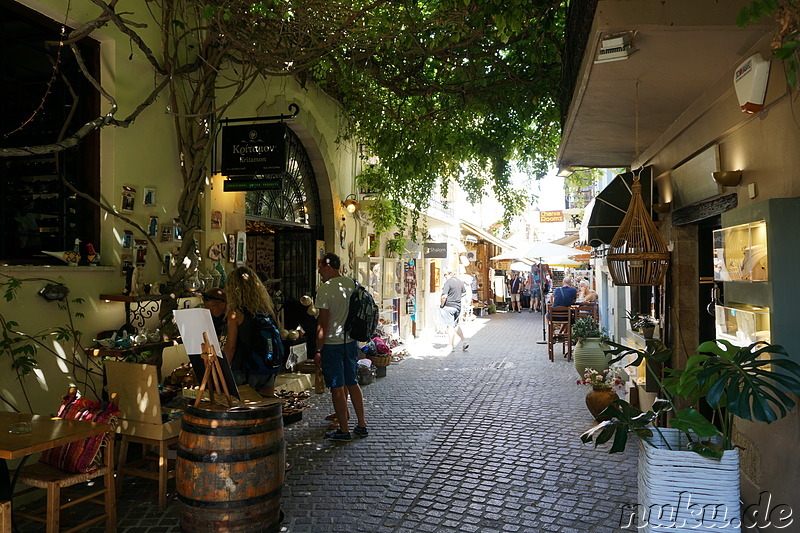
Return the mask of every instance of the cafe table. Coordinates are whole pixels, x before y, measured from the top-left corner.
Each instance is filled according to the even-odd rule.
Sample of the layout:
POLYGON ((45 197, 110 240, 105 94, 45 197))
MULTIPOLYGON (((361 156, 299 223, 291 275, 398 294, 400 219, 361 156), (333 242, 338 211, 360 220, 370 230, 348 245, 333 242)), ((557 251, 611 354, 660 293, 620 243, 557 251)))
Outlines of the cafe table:
POLYGON ((108 424, 53 418, 45 416, 20 413, 0 412, 0 501, 5 500, 11 501, 16 477, 11 481, 6 460, 22 459, 18 469, 22 467, 29 457, 33 454, 96 435, 108 432, 111 428, 108 424), (31 431, 26 433, 9 433, 9 427, 15 424, 29 422, 31 431))

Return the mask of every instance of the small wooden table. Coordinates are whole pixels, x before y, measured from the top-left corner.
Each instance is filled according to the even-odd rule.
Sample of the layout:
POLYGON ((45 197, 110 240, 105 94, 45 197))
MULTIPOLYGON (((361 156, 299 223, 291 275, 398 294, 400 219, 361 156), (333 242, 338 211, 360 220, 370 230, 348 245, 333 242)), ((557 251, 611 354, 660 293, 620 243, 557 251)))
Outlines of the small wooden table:
POLYGON ((6 460, 22 458, 22 462, 19 466, 20 469, 31 454, 41 452, 65 444, 108 432, 112 428, 107 424, 72 420, 56 419, 46 416, 17 413, 1 412, 0 417, 0 500, 7 500, 12 501, 13 490, 16 479, 10 479, 6 460), (12 434, 8 432, 8 425, 19 422, 31 422, 32 432, 23 434, 12 434))

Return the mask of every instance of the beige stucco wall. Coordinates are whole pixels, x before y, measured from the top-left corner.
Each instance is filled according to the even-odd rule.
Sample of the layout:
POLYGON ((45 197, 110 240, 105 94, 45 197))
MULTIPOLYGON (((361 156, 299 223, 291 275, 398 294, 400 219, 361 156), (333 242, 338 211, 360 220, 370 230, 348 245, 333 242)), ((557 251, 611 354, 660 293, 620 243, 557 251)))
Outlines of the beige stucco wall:
MULTIPOLYGON (((773 198, 790 198, 800 196, 800 129, 797 122, 797 92, 788 95, 782 64, 773 59, 764 110, 753 116, 741 114, 730 77, 726 77, 709 89, 634 165, 653 164, 658 175, 668 172, 710 146, 719 144, 720 170, 743 170, 741 186, 723 189, 724 194, 737 193, 739 207, 773 198), (755 184, 755 198, 750 198, 749 184, 755 184)), ((796 411, 774 424, 737 422, 734 439, 743 448, 741 465, 742 481, 742 497, 746 505, 758 504, 760 492, 767 491, 772 495, 773 506, 787 504, 793 509, 800 509, 800 493, 795 489, 800 481, 800 461, 793 452, 800 441, 800 416, 796 411)), ((685 357, 683 344, 692 339, 697 340, 698 279, 697 258, 692 256, 691 250, 696 250, 696 232, 686 228, 671 227, 670 213, 660 216, 662 223, 661 232, 672 244, 672 261, 673 299, 670 303, 673 320, 675 348, 680 355, 685 357)), ((762 42, 760 50, 765 57, 771 57, 767 45, 762 42)), ((798 243, 781 243, 781 246, 794 246, 798 243)), ((779 290, 797 290, 793 285, 779 290)), ((696 179, 711 179, 711 176, 697 176, 696 179)), ((792 354, 796 361, 800 354, 792 354)), ((689 350, 697 344, 690 343, 689 350)), ((743 58, 754 52, 750 50, 743 58)))
MULTIPOLYGON (((181 188, 175 133, 165 96, 161 96, 127 128, 106 127, 101 131, 101 194, 112 205, 119 206, 123 184, 137 188, 136 208, 131 218, 146 228, 150 215, 158 215, 160 223, 169 223, 177 214, 176 206, 181 188), (150 207, 141 204, 144 187, 156 188, 156 206, 150 207)), ((301 114, 289 124, 303 142, 312 160, 318 181, 327 249, 338 251, 338 230, 342 215, 340 201, 352 192, 357 159, 352 143, 338 142, 342 121, 336 102, 315 88, 301 88, 291 77, 260 81, 227 113, 228 117, 288 114, 288 103, 299 103, 301 114)), ((101 267, 0 267, 0 273, 23 278, 51 278, 69 285, 71 298, 82 298, 85 302, 73 309, 85 314, 74 323, 83 333, 84 345, 89 346, 97 331, 118 328, 125 321, 123 304, 98 300, 99 293, 120 294, 125 284, 120 272, 121 234, 128 225, 104 213, 101 217, 101 267)), ((156 78, 141 52, 134 50, 132 58, 129 40, 112 27, 104 27, 94 35, 101 43, 102 83, 118 103, 117 118, 126 118, 153 88, 156 78)), ((26 332, 65 324, 66 319, 54 303, 48 303, 35 295, 45 282, 25 282, 12 303, 0 298, 0 311, 6 319, 16 320, 26 332)), ((25 387, 34 412, 51 413, 68 384, 78 383, 79 379, 53 357, 40 353, 40 368, 34 376, 25 379, 25 387)), ((243 228, 243 193, 222 193, 221 177, 212 177, 202 203, 204 225, 208 228, 212 209, 224 212, 222 230, 208 231, 200 236, 201 253, 204 258, 211 243, 224 241, 226 234, 243 228)), ((65 3, 60 0, 45 0, 40 2, 21 2, 59 21, 65 19, 64 6, 70 6, 69 21, 85 21, 97 15, 98 9, 87 0, 65 3)), ((0 357, 0 390, 22 410, 27 410, 16 376, 9 369, 10 359, 4 356, 0 357)), ((129 19, 150 24, 142 33, 155 50, 158 43, 144 1, 126 2, 125 11, 133 12, 129 19)), ((143 281, 156 283, 161 277, 161 259, 149 249, 143 281)), ((345 216, 350 238, 357 234, 357 226, 352 216, 345 216)), ((172 252, 176 244, 159 242, 159 255, 172 252)), ((110 110, 110 103, 103 101, 103 112, 110 110)), ((364 254, 356 239, 357 255, 364 254)), ((211 266, 210 260, 205 259, 203 268, 211 266)), ((57 348, 68 351, 67 345, 57 348)))

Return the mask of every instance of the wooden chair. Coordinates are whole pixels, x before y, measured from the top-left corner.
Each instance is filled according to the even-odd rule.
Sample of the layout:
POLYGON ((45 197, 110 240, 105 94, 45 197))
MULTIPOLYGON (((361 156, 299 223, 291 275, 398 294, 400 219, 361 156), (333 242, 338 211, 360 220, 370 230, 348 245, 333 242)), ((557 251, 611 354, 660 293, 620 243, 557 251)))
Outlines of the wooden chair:
POLYGON ((158 502, 159 510, 164 510, 167 505, 167 480, 175 478, 175 465, 170 463, 168 456, 168 448, 177 444, 179 436, 162 439, 147 438, 128 434, 122 434, 119 455, 117 471, 117 492, 121 492, 122 481, 125 474, 158 481, 158 502), (127 462, 128 447, 130 442, 142 444, 142 458, 132 462, 127 462), (157 467, 156 471, 142 468, 146 463, 157 460, 157 467), (148 456, 148 449, 155 449, 157 456, 148 456))
MULTIPOLYGON (((85 530, 88 526, 104 520, 106 533, 116 533, 116 500, 114 476, 114 432, 113 428, 103 435, 100 451, 102 455, 102 465, 81 473, 67 472, 51 465, 41 462, 26 466, 19 470, 17 481, 31 487, 16 494, 15 497, 32 491, 38 488, 47 490, 46 513, 42 516, 43 509, 29 513, 14 511, 15 516, 46 524, 46 533, 58 533, 60 529, 60 521, 61 511, 83 502, 89 502, 104 506, 104 512, 85 521, 63 532, 71 533, 85 530), (103 482, 101 488, 90 493, 78 495, 74 498, 63 498, 62 489, 76 485, 99 477, 103 482)), ((72 386, 68 395, 75 395, 76 389, 72 386)))
POLYGON ((576 304, 572 306, 574 317, 575 315, 576 320, 580 318, 587 317, 591 317, 597 322, 599 321, 599 317, 598 306, 596 303, 583 303, 579 304, 576 304))
POLYGON ((554 361, 554 347, 557 343, 562 345, 562 352, 569 362, 572 358, 572 341, 571 337, 572 315, 571 307, 555 306, 549 308, 549 312, 547 321, 548 325, 548 353, 550 361, 554 361))

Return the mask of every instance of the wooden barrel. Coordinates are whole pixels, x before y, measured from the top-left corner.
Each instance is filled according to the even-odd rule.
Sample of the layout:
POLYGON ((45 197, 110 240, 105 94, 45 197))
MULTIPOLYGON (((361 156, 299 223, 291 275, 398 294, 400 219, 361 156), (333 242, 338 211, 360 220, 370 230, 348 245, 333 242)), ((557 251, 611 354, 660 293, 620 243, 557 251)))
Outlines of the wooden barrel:
POLYGON ((277 532, 281 521, 280 496, 284 482, 285 460, 285 446, 282 416, 282 401, 277 399, 264 406, 229 409, 205 402, 197 408, 189 407, 183 416, 177 451, 176 487, 178 495, 181 530, 187 532, 277 532))

